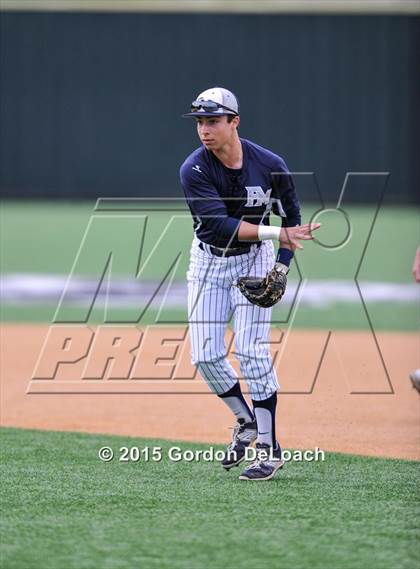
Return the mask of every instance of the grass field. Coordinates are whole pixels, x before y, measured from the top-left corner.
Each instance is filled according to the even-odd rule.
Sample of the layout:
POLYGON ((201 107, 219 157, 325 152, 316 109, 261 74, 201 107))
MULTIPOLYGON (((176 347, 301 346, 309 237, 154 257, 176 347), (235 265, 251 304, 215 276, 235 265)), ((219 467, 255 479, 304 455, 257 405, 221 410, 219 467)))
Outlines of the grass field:
MULTIPOLYGON (((305 307, 300 310, 293 324, 294 328, 311 329, 318 328, 330 330, 369 330, 369 321, 359 305, 356 311, 354 305, 342 303, 328 310, 305 307)), ((409 304, 399 306, 382 303, 374 306, 368 306, 369 315, 373 324, 374 330, 411 331, 418 331, 418 311, 415 305, 409 304)), ((1 311, 3 321, 26 323, 27 322, 52 322, 56 309, 56 305, 48 304, 40 304, 35 306, 19 305, 4 305, 1 311)), ((181 326, 187 322, 187 310, 171 310, 166 313, 170 324, 175 323, 181 326)), ((141 326, 158 323, 157 310, 149 309, 141 320, 141 326)), ((123 322, 132 309, 125 310, 117 308, 112 314, 116 322, 123 322)), ((102 322, 101 317, 104 311, 99 311, 97 317, 93 315, 89 320, 90 324, 102 322)), ((272 327, 285 328, 284 319, 277 322, 273 321, 272 327)))
MULTIPOLYGON (((68 274, 71 268, 91 216, 95 214, 93 202, 3 202, 1 208, 2 255, 0 267, 2 272, 53 273, 68 274)), ((359 280, 375 280, 385 282, 411 282, 411 265, 419 238, 418 212, 415 207, 384 207, 379 211, 359 274, 359 280), (398 236, 394 233, 398 223, 398 236)), ((299 255, 304 273, 312 278, 336 279, 355 275, 373 220, 376 206, 353 206, 345 208, 352 225, 352 236, 347 245, 337 250, 314 247, 309 243, 299 255)), ((150 252, 163 232, 171 215, 186 215, 176 227, 178 243, 190 242, 192 237, 192 224, 189 212, 178 205, 174 213, 159 210, 155 204, 150 204, 142 211, 135 211, 136 215, 147 215, 149 219, 144 242, 144 257, 150 252)), ((323 225, 316 235, 328 246, 340 242, 347 230, 342 216, 332 213, 323 215, 321 220, 323 225)), ((99 230, 98 242, 105 240, 115 246, 125 244, 128 212, 119 212, 120 219, 111 225, 103 224, 99 230), (108 229, 115 230, 112 239, 108 238, 108 229)), ((148 274, 152 276, 160 274, 160 266, 168 262, 173 254, 170 247, 163 247, 158 256, 152 258, 148 274)), ((126 255, 113 270, 116 274, 132 275, 134 260, 126 255)), ((88 251, 85 265, 79 264, 78 271, 87 274, 91 274, 97 252, 93 246, 88 251)), ((308 205, 302 209, 302 219, 307 222, 318 207, 314 205, 308 205)), ((187 261, 182 260, 178 277, 183 279, 187 261)), ((166 242, 174 248, 177 244, 170 240, 166 242)), ((115 215, 103 213, 113 219, 115 215)))
MULTIPOLYGON (((344 208, 351 222, 351 238, 343 247, 330 247, 345 238, 346 226, 342 216, 335 212, 323 214, 319 240, 328 247, 313 243, 305 244, 305 250, 298 254, 298 263, 301 275, 310 282, 316 279, 327 282, 339 279, 353 285, 356 274, 359 282, 388 283, 412 285, 411 267, 414 254, 419 239, 417 211, 413 208, 384 207, 380 210, 371 233, 375 207, 353 207, 344 208), (395 231, 397 222, 398 226, 397 239, 395 231)), ((111 275, 132 280, 137 269, 139 243, 145 226, 141 216, 145 215, 148 219, 143 241, 142 260, 146 259, 161 238, 160 245, 151 257, 140 278, 159 280, 173 261, 174 250, 183 250, 173 274, 175 282, 184 282, 188 263, 189 246, 192 236, 191 217, 182 204, 177 205, 172 224, 168 226, 172 213, 162 210, 162 205, 148 204, 144 211, 112 213, 101 213, 101 220, 90 226, 85 244, 75 266, 74 275, 98 278, 104 268, 105 251, 115 250, 111 275)), ((3 275, 68 275, 72 269, 95 206, 93 202, 74 203, 6 202, 2 204, 0 269, 3 275)), ((358 299, 356 304, 344 300, 332 304, 328 310, 321 306, 302 306, 294 323, 296 327, 309 328, 368 329, 369 323, 358 299)), ((389 301, 367 302, 366 306, 374 328, 385 330, 417 330, 418 310, 415 302, 398 303, 391 297, 389 301)), ((12 302, 3 303, 2 316, 3 321, 36 321, 51 322, 57 305, 57 300, 32 303, 12 302)), ((178 324, 186 321, 186 309, 165 308, 163 318, 178 324)), ((287 316, 287 309, 280 305, 274 311, 274 320, 284 321, 287 316)), ((155 323, 157 312, 150 308, 142 320, 142 324, 155 323)), ((303 210, 303 219, 308 221, 317 208, 308 204, 303 210)), ((114 307, 115 319, 127 317, 127 308, 114 307)), ((289 276, 291 281, 299 281, 299 273, 295 262, 289 276)), ((104 310, 92 313, 91 321, 100 323, 104 310)))
MULTIPOLYGON (((324 461, 308 463, 290 462, 272 483, 246 483, 238 480, 238 469, 227 474, 216 464, 208 462, 170 462, 166 452, 174 443, 168 441, 133 439, 111 436, 1 429, 2 462, 2 566, 9 569, 104 568, 130 568, 134 567, 188 569, 235 567, 252 569, 266 567, 329 569, 375 569, 416 568, 420 560, 418 534, 419 504, 418 463, 327 453, 324 461), (122 463, 117 460, 120 446, 161 446, 164 459, 160 462, 141 462, 122 463), (116 456, 113 462, 103 463, 98 459, 98 449, 105 445, 112 447, 116 456)), ((175 443, 183 449, 209 448, 191 443, 175 443)))

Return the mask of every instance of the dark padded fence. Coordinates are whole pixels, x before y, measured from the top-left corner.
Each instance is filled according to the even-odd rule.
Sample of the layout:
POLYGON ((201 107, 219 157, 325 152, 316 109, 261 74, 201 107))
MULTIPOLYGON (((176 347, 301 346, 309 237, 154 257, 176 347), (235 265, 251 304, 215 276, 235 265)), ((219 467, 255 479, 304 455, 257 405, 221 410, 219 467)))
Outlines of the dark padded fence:
MULTIPOLYGON (((185 156, 198 145, 193 122, 179 118, 197 92, 215 84, 226 86, 238 94, 241 104, 241 134, 283 155, 292 171, 315 171, 325 199, 335 200, 347 171, 390 171, 386 201, 398 203, 415 202, 419 179, 419 76, 418 71, 419 17, 391 16, 177 15, 161 14, 25 13, 1 12, 1 22, 1 194, 9 198, 78 198, 138 196, 157 197, 181 195, 177 171, 185 156)), ((358 203, 372 199, 364 185, 354 187, 348 198, 358 203)), ((312 189, 304 187, 302 198, 310 199, 312 189)))

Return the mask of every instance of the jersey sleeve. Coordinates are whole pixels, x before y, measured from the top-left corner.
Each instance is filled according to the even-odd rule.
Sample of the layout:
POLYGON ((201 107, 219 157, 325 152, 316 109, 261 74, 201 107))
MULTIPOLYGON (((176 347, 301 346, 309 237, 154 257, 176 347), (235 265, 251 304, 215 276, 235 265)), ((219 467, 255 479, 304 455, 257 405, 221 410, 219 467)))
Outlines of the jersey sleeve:
POLYGON ((301 219, 300 206, 297 195, 293 178, 287 167, 286 163, 279 157, 272 174, 273 190, 273 212, 277 215, 282 217, 282 225, 286 227, 292 227, 301 224, 301 219))
POLYGON ((190 163, 186 162, 181 166, 180 173, 180 179, 188 205, 193 216, 201 225, 212 232, 216 239, 220 239, 228 241, 235 235, 238 230, 241 220, 229 216, 227 209, 216 188, 211 182, 208 175, 202 167, 198 168, 194 168, 190 163))

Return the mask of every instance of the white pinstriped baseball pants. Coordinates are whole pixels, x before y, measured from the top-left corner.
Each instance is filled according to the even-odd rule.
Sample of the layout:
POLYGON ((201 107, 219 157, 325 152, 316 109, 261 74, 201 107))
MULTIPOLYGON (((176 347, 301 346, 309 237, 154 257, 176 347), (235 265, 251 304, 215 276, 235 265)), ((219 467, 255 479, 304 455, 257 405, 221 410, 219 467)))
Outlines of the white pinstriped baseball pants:
POLYGON ((241 375, 246 381, 250 395, 253 400, 265 400, 278 388, 277 379, 269 349, 269 336, 272 310, 254 305, 248 301, 233 284, 239 276, 252 276, 263 277, 273 267, 275 260, 274 247, 272 241, 264 241, 259 249, 255 244, 249 253, 243 255, 227 257, 218 257, 211 254, 207 245, 203 243, 204 251, 199 246, 200 240, 194 238, 191 249, 190 267, 187 273, 188 289, 188 308, 190 331, 192 364, 195 365, 214 393, 221 394, 229 390, 238 380, 237 374, 226 359, 225 330, 229 320, 233 318, 235 354, 240 363, 241 375))

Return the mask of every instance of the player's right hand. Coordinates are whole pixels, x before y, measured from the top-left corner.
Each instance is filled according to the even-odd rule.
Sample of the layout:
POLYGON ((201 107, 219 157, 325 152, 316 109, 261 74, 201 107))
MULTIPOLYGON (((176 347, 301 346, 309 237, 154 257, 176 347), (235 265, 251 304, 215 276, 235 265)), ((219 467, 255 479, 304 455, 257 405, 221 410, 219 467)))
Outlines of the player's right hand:
POLYGON ((288 248, 292 250, 303 249, 303 247, 300 242, 302 240, 311 240, 314 238, 312 232, 318 229, 322 225, 319 223, 314 223, 310 224, 305 224, 300 226, 290 227, 284 227, 281 229, 279 241, 281 247, 288 248))

